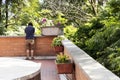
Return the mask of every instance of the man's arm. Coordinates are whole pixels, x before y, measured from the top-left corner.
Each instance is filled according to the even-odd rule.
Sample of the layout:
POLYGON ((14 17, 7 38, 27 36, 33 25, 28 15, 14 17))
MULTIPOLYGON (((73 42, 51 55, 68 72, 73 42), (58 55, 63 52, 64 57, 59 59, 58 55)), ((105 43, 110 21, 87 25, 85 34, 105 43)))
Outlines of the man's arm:
POLYGON ((33 33, 35 33, 35 28, 33 28, 33 33))
POLYGON ((24 31, 26 34, 26 27, 24 31))

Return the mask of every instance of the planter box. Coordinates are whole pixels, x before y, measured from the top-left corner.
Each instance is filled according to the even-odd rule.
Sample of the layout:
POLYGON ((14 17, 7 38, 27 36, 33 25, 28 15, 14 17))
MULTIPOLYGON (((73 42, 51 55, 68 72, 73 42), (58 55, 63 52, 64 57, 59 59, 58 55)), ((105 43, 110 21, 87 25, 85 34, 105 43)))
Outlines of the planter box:
POLYGON ((56 63, 57 67, 58 74, 69 74, 73 73, 73 63, 58 63, 60 64, 56 63))
POLYGON ((55 35, 55 36, 60 34, 62 31, 59 27, 49 26, 45 26, 47 27, 42 27, 41 30, 42 35, 47 36, 55 35))

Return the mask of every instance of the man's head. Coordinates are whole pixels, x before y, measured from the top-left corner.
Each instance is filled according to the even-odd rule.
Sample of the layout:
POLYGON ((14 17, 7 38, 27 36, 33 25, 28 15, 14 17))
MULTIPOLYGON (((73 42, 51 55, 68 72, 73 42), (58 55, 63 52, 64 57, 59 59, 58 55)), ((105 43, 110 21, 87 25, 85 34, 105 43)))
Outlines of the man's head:
POLYGON ((32 22, 29 22, 28 25, 33 26, 32 22))

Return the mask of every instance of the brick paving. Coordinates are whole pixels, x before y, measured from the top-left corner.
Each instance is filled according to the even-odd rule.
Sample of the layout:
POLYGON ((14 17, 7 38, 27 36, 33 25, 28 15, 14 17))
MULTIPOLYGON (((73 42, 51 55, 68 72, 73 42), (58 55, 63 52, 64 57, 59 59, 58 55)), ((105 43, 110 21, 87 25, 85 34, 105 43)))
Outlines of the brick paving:
POLYGON ((42 63, 41 70, 41 80, 60 80, 60 78, 58 74, 57 73, 56 64, 55 66, 54 59, 53 60, 49 59, 45 60, 39 59, 37 60, 33 60, 33 61, 38 63, 42 63))

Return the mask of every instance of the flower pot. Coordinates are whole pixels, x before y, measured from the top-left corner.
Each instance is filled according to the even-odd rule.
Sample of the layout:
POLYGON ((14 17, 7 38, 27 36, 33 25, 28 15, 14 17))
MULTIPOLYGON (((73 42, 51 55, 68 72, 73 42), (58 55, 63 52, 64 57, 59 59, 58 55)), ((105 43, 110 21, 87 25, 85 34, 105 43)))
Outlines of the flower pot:
POLYGON ((54 46, 54 50, 56 53, 63 52, 64 51, 64 47, 62 46, 54 46))
POLYGON ((71 74, 73 71, 73 63, 56 63, 57 67, 58 74, 71 74))
POLYGON ((60 28, 59 27, 49 26, 45 26, 47 27, 42 27, 41 30, 42 35, 47 36, 53 36, 51 35, 55 36, 58 35, 62 32, 60 28))

